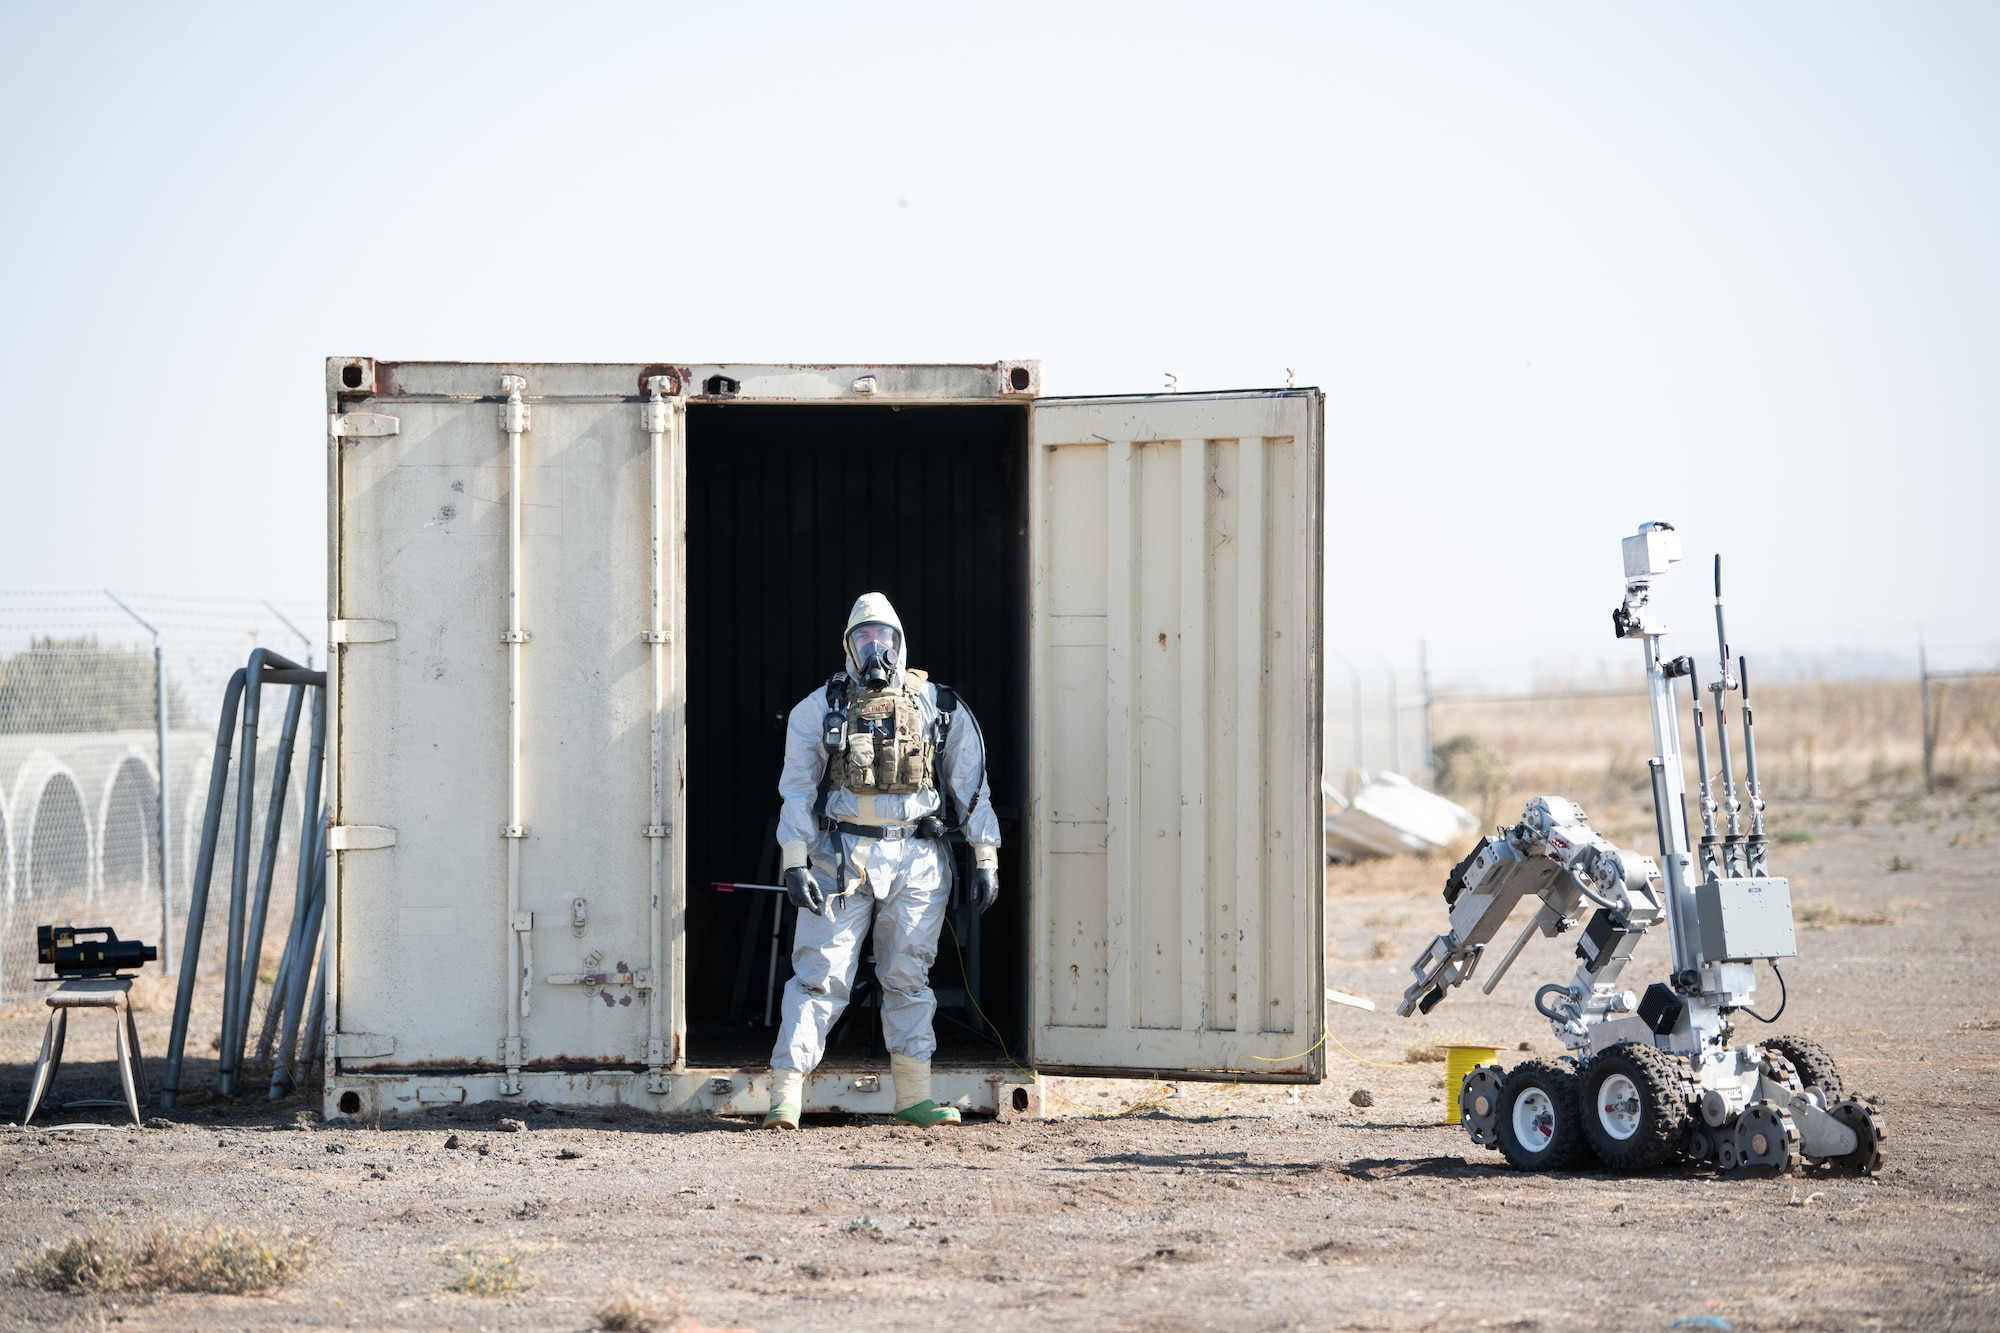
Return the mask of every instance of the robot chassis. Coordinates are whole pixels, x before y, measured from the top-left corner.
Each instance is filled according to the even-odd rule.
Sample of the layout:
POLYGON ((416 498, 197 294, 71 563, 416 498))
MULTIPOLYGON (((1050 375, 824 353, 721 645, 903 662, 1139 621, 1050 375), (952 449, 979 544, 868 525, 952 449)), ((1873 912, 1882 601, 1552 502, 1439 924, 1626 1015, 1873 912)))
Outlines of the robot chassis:
POLYGON ((1883 1127, 1874 1109, 1844 1092, 1834 1061, 1816 1042, 1788 1036, 1732 1045, 1734 1013, 1772 1022, 1751 1010, 1757 960, 1769 961, 1783 988, 1775 960, 1797 955, 1788 881, 1766 873, 1766 837, 1744 660, 1732 663, 1724 626, 1718 556, 1715 601, 1720 673, 1712 685, 1722 798, 1715 800, 1694 661, 1662 658, 1660 639, 1668 632, 1649 608, 1651 583, 1682 557, 1679 534, 1667 523, 1648 523, 1622 542, 1627 590, 1613 617, 1617 638, 1638 640, 1644 650, 1657 755, 1649 761, 1660 859, 1620 849, 1589 827, 1584 811, 1560 797, 1536 797, 1516 824, 1485 838, 1450 873, 1444 891, 1452 926, 1419 955, 1398 1013, 1430 1012, 1451 989, 1471 979, 1491 941, 1519 901, 1535 896, 1540 907, 1494 968, 1481 989, 1490 994, 1534 934, 1552 938, 1576 928, 1586 905, 1594 909, 1574 949, 1581 962, 1569 983, 1543 985, 1533 1001, 1572 1056, 1473 1068, 1458 1091, 1462 1125, 1477 1144, 1497 1148, 1517 1169, 1586 1169, 1594 1159, 1615 1170, 1644 1171, 1683 1162, 1712 1163, 1723 1171, 1780 1174, 1804 1165, 1869 1174, 1880 1168, 1883 1127), (1692 693, 1703 836, 1697 849, 1690 845, 1674 684, 1683 676, 1692 693), (1619 986, 1619 977, 1644 933, 1663 922, 1670 942, 1673 972, 1638 995, 1619 986), (1724 694, 1741 692, 1748 828, 1732 771, 1724 694))

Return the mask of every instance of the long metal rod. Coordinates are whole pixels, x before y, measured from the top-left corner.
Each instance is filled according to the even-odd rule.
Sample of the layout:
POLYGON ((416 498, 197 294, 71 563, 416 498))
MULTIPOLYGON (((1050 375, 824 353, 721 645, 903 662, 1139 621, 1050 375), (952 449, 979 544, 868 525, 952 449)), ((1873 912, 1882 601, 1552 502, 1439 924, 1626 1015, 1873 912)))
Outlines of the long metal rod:
POLYGON ((1715 613, 1718 644, 1719 679, 1709 687, 1714 697, 1716 730, 1726 832, 1723 847, 1723 860, 1727 873, 1733 877, 1744 874, 1741 822, 1741 803, 1736 791, 1728 733, 1725 693, 1735 687, 1736 683, 1730 669, 1731 664, 1724 620, 1724 608, 1721 590, 1720 557, 1718 553, 1714 563, 1715 613))
POLYGON ((308 977, 312 971, 326 900, 325 838, 329 820, 323 809, 303 840, 306 850, 301 857, 311 869, 306 886, 306 899, 294 937, 294 947, 289 956, 291 967, 284 994, 277 1050, 273 1060, 269 1100, 277 1100, 302 1082, 302 1072, 294 1068, 300 1034, 301 1010, 306 1007, 308 977))
POLYGON ((1650 704, 1662 789, 1656 801, 1665 802, 1667 842, 1660 851, 1669 899, 1667 921, 1676 975, 1696 970, 1695 934, 1689 927, 1692 893, 1686 879, 1690 861, 1685 806, 1671 800, 1672 795, 1686 790, 1678 731, 1678 714, 1670 680, 1665 676, 1657 635, 1649 633, 1643 637, 1650 704))
POLYGON ((289 1078, 289 1067, 312 946, 305 924, 315 893, 324 892, 323 831, 327 820, 321 806, 322 775, 326 730, 326 690, 314 691, 295 892, 294 912, 285 953, 285 965, 267 1008, 266 1031, 270 1031, 269 1012, 282 1012, 278 1053, 272 1068, 272 1097, 280 1096, 280 1078, 289 1078))
POLYGON ((261 957, 277 855, 284 827, 284 804, 288 793, 296 736, 308 687, 295 685, 290 691, 273 768, 270 800, 267 807, 255 887, 251 899, 241 986, 238 998, 237 1047, 224 1051, 225 1069, 233 1083, 243 1064, 243 1045, 248 1033, 261 963, 261 957))
POLYGON ((240 1051, 242 1040, 237 999, 242 983, 244 941, 248 924, 248 900, 250 889, 250 849, 255 817, 255 773, 263 668, 268 649, 254 649, 247 665, 237 753, 237 793, 225 958, 222 1025, 217 1092, 227 1097, 233 1093, 234 1062, 230 1058, 230 1051, 240 1051))
POLYGON ((190 1015, 229 764, 230 749, 247 673, 241 669, 233 673, 226 687, 216 741, 202 831, 190 893, 189 913, 160 1100, 161 1109, 172 1109, 179 1089, 184 1047, 190 1015))
POLYGON ((520 888, 520 851, 524 835, 521 806, 521 654, 524 643, 521 608, 522 435, 528 428, 528 413, 522 396, 527 384, 521 376, 505 375, 500 386, 508 395, 501 420, 507 437, 509 477, 507 531, 508 598, 508 628, 505 636, 508 661, 508 745, 506 852, 507 962, 503 1095, 520 1095, 522 1059, 521 1021, 531 1002, 531 978, 524 957, 526 947, 520 888))
POLYGON ((1703 881, 1720 878, 1719 851, 1716 824, 1717 805, 1712 795, 1703 712, 1700 700, 1701 687, 1695 676, 1690 658, 1689 678, 1692 706, 1693 738, 1696 751, 1698 776, 1698 802, 1703 830, 1699 851, 1699 868, 1703 881))
POLYGON ((121 599, 107 589, 105 595, 148 631, 152 638, 155 672, 156 737, 157 851, 161 890, 162 932, 159 952, 162 975, 174 974, 172 886, 171 864, 168 733, 169 721, 168 699, 162 640, 159 630, 141 617, 121 599))
POLYGON ((1742 713, 1748 801, 1751 812, 1751 829, 1745 845, 1748 874, 1759 877, 1765 873, 1767 843, 1764 818, 1766 806, 1762 797, 1755 752, 1752 709, 1749 696, 1746 659, 1739 655, 1737 661, 1742 713))
POLYGON ((668 658, 666 601, 668 597, 668 439, 672 410, 664 392, 673 381, 663 375, 647 379, 649 398, 642 408, 642 425, 649 439, 651 519, 650 534, 651 591, 648 634, 652 694, 650 720, 650 813, 648 826, 650 890, 648 919, 651 988, 646 998, 648 1010, 648 1090, 664 1091, 666 1054, 663 1023, 667 981, 663 950, 664 857, 666 849, 666 734, 668 698, 668 658))

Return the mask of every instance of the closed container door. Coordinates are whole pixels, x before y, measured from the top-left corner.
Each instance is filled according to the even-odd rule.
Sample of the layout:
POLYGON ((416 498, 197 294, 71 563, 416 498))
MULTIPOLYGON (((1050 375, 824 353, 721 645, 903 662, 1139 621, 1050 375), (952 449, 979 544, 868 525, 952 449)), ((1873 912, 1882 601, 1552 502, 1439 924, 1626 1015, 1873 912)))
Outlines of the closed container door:
POLYGON ((338 858, 338 1053, 341 1069, 636 1068, 674 1063, 682 1047, 673 925, 679 918, 680 566, 683 414, 675 401, 652 413, 621 374, 618 394, 586 382, 563 389, 564 368, 522 367, 527 428, 510 444, 498 366, 400 367, 403 392, 341 404, 350 417, 394 416, 396 431, 335 439, 335 623, 338 721, 335 792, 338 858), (510 563, 511 449, 519 449, 518 559, 510 563), (518 716, 518 747, 510 742, 510 710, 518 716))
POLYGON ((1318 1079, 1324 1067, 1322 815, 1320 772, 1323 397, 1307 390, 1036 402, 1031 454, 1032 1054, 1041 1069, 1192 1073, 1269 1080, 1318 1079))

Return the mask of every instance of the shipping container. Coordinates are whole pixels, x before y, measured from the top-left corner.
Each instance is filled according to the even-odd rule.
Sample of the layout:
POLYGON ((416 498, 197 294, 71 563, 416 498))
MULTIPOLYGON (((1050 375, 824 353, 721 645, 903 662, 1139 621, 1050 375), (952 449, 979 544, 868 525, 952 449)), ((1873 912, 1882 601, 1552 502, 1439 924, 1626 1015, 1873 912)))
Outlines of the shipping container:
MULTIPOLYGON (((845 614, 861 591, 886 592, 905 621, 910 663, 957 689, 986 736, 993 803, 1003 825, 1002 898, 985 917, 955 906, 931 978, 940 1000, 935 1095, 977 1112, 1037 1113, 1037 1072, 1316 1082, 1324 1070, 1321 703, 1324 398, 1314 388, 1074 399, 1039 396, 1040 365, 401 364, 344 356, 327 361, 332 832, 326 1011, 326 1113, 351 1119, 491 1100, 761 1114, 776 995, 789 973, 789 913, 780 894, 714 885, 776 881, 775 817, 786 713, 838 669, 845 614)), ((864 987, 806 1091, 806 1110, 891 1110, 879 1024, 864 987)))

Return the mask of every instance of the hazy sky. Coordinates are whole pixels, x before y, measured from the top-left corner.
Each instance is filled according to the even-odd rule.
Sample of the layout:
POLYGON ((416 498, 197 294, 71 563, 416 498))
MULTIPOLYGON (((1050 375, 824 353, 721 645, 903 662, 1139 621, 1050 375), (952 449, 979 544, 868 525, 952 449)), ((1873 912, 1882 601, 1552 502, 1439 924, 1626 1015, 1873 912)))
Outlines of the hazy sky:
MULTIPOLYGON (((1793 662, 1912 650, 1918 633, 1968 658, 2000 646, 2000 373, 2000 8, 1990 4, 844 6, 7 6, 0 13, 0 383, 0 588, 94 588, 314 600, 323 590, 323 358, 902 361, 1042 357, 1051 393, 1120 392, 1281 384, 1286 366, 1328 391, 1330 641, 1407 660, 1421 635, 1444 678, 1502 684, 1626 660, 1607 627, 1620 588, 1616 540, 1647 518, 1678 523, 1696 560, 1723 549, 1743 645, 1793 662)), ((1705 569, 1682 571, 1678 623, 1703 631, 1705 569)))

